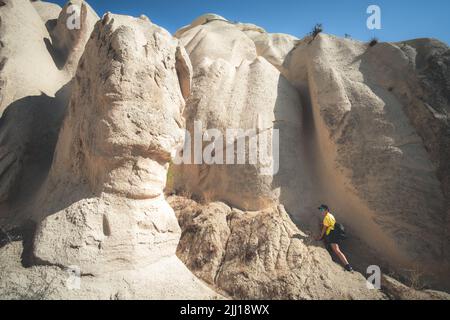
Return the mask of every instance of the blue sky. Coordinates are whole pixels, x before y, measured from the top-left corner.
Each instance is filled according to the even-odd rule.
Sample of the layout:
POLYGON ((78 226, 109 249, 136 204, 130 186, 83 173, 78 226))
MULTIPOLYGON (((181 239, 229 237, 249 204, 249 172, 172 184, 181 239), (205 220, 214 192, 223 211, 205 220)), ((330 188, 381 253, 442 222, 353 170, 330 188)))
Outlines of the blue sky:
MULTIPOLYGON (((426 37, 433 37, 450 44, 450 0, 428 0, 424 1, 408 0, 252 0, 124 0, 117 1, 105 0, 92 0, 88 2, 97 12, 101 16, 106 12, 125 14, 136 16, 143 14, 147 15, 152 21, 173 33, 179 28, 189 23, 197 17, 205 13, 216 13, 230 20, 257 24, 270 32, 288 33, 301 38, 308 33, 316 23, 322 23, 326 33, 342 36, 346 33, 359 40, 368 40, 374 36, 378 37, 382 41, 395 41, 426 37), (369 16, 366 12, 367 7, 372 4, 378 5, 381 9, 381 30, 367 30, 366 21, 369 16)), ((67 1, 61 0, 50 0, 62 5, 67 1)))

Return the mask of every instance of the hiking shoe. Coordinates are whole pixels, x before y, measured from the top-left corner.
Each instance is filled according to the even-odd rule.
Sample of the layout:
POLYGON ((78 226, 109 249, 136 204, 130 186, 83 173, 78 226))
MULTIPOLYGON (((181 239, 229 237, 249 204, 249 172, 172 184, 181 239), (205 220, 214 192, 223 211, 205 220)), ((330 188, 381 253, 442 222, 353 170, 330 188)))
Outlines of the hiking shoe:
POLYGON ((351 265, 349 264, 345 266, 345 270, 349 272, 353 272, 353 269, 351 265))

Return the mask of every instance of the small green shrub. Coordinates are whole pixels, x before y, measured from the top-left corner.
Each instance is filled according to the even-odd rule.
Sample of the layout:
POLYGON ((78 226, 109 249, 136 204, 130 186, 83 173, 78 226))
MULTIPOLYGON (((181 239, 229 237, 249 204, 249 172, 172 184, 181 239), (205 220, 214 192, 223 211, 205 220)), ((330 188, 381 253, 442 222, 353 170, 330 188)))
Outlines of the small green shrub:
POLYGON ((370 40, 369 45, 371 47, 373 47, 379 43, 379 42, 378 38, 374 37, 370 40))

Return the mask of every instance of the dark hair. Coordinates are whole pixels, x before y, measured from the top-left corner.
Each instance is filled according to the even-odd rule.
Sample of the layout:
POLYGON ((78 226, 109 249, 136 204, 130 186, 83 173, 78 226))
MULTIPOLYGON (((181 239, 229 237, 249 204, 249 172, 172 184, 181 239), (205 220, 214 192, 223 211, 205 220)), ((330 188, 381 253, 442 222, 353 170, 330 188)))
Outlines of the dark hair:
POLYGON ((321 206, 317 208, 320 210, 325 209, 323 210, 329 211, 329 207, 327 205, 323 204, 321 205, 319 205, 321 206))

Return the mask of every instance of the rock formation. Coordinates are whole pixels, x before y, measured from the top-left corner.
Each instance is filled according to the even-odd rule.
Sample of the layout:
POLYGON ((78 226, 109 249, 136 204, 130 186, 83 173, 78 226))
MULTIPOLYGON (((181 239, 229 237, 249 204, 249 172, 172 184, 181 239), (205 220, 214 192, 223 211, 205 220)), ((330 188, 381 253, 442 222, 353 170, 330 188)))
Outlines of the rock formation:
POLYGON ((188 194, 224 201, 242 210, 259 210, 279 202, 284 205, 297 223, 307 229, 315 230, 317 223, 313 213, 318 203, 331 203, 339 218, 359 240, 353 242, 351 251, 376 253, 379 263, 397 270, 406 269, 427 273, 428 281, 441 284, 449 270, 448 239, 442 226, 448 226, 447 164, 448 136, 447 114, 448 106, 447 79, 438 68, 425 84, 420 83, 428 64, 445 65, 449 47, 437 42, 430 42, 427 49, 417 45, 380 43, 373 48, 361 42, 320 34, 314 39, 308 37, 303 40, 271 35, 256 26, 230 23, 223 18, 211 19, 206 17, 175 33, 181 39, 190 55, 194 70, 193 90, 185 111, 188 128, 197 119, 212 127, 223 128, 222 123, 229 123, 228 127, 259 113, 274 116, 261 126, 267 129, 271 120, 280 131, 280 170, 274 177, 262 179, 247 168, 242 168, 243 174, 235 167, 228 172, 226 166, 216 167, 186 166, 174 176, 184 180, 174 187, 188 187, 188 194), (281 75, 266 63, 263 68, 273 73, 272 80, 252 70, 248 71, 249 78, 256 75, 249 83, 241 84, 246 75, 238 72, 235 81, 226 81, 235 74, 214 66, 230 65, 238 71, 247 63, 256 64, 263 57, 280 71, 281 75), (237 100, 241 96, 246 112, 236 112, 237 100), (431 101, 424 93, 437 91, 437 101, 431 101), (300 93, 300 98, 295 98, 293 87, 300 93), (220 46, 209 44, 220 39, 220 46), (421 57, 426 52, 433 57, 421 57), (429 129, 424 123, 433 123, 429 129), (271 40, 284 39, 278 43, 271 40), (226 89, 229 82, 232 90, 226 89))
POLYGON ((99 19, 97 15, 85 1, 81 0, 73 0, 67 2, 60 12, 58 19, 54 22, 47 22, 48 27, 51 28, 50 32, 54 50, 55 59, 59 67, 65 69, 74 74, 76 71, 79 60, 84 51, 84 48, 92 32, 94 25, 99 19))
POLYGON ((34 0, 36 1, 32 1, 32 4, 43 21, 47 27, 47 30, 51 24, 55 25, 54 24, 58 18, 60 13, 61 13, 62 8, 57 4, 42 1, 38 0, 34 0))
POLYGON ((97 25, 80 61, 68 110, 60 134, 51 171, 41 196, 43 204, 49 208, 42 213, 48 215, 41 224, 37 233, 34 249, 38 259, 54 264, 67 266, 78 263, 86 273, 96 273, 95 269, 109 267, 113 270, 120 267, 105 262, 117 260, 117 264, 147 264, 158 260, 174 251, 178 240, 178 225, 174 214, 162 196, 171 151, 183 140, 183 132, 179 126, 180 114, 184 104, 176 69, 176 52, 182 50, 167 32, 154 26, 148 21, 117 16, 107 15, 97 25))
POLYGON ((195 274, 209 283, 223 290, 231 296, 241 299, 253 298, 258 299, 381 299, 386 297, 377 290, 367 290, 366 279, 359 273, 350 274, 331 260, 329 253, 323 248, 317 247, 310 236, 298 230, 282 206, 272 207, 256 212, 246 212, 232 208, 221 202, 214 202, 204 205, 198 204, 194 201, 177 196, 169 198, 169 202, 175 210, 183 232, 178 249, 178 255, 195 274))
POLYGON ((274 66, 265 59, 257 56, 257 52, 254 42, 231 23, 222 19, 216 19, 206 24, 201 24, 177 33, 189 54, 193 64, 194 74, 193 88, 184 113, 187 127, 192 137, 194 136, 194 123, 200 121, 204 130, 213 128, 219 130, 225 140, 221 145, 217 144, 216 149, 235 149, 231 161, 228 163, 228 154, 217 152, 216 158, 227 165, 203 163, 197 166, 193 154, 189 165, 174 166, 175 174, 174 189, 185 189, 199 196, 226 201, 241 209, 256 210, 263 209, 279 199, 281 179, 297 190, 307 187, 305 180, 292 181, 289 176, 290 171, 298 167, 299 150, 296 138, 302 136, 300 97, 296 91, 274 66), (239 143, 246 144, 245 135, 257 138, 260 148, 257 160, 251 164, 249 159, 252 146, 246 147, 245 154, 239 153, 239 143), (242 134, 228 139, 227 129, 242 129, 242 134), (245 156, 245 164, 238 164, 239 155, 245 156), (278 159, 275 153, 279 147, 281 155, 278 159), (266 142, 267 148, 260 147, 266 142), (220 46, 216 45, 220 38, 220 46), (278 172, 274 177, 273 172, 278 172))
MULTIPOLYGON (((85 283, 81 290, 71 292, 70 288, 56 287, 57 297, 108 298, 126 283, 134 283, 125 294, 135 298, 180 298, 186 295, 192 298, 211 298, 219 296, 198 280, 175 256, 180 231, 174 212, 166 202, 163 193, 171 152, 184 141, 181 113, 185 103, 183 93, 188 95, 191 81, 190 64, 183 47, 167 31, 154 25, 146 18, 137 19, 124 16, 106 15, 96 26, 91 35, 79 63, 72 87, 70 100, 59 135, 51 168, 45 182, 35 196, 35 207, 32 218, 37 224, 31 246, 25 249, 28 263, 39 271, 60 281, 65 269, 77 268, 85 283)), ((27 277, 39 277, 34 270, 20 270, 27 277)), ((10 289, 9 278, 2 285, 10 289)), ((46 298, 56 297, 51 293, 47 293, 46 298)))
MULTIPOLYGON (((4 5, 0 8, 0 113, 2 117, 0 121, 0 205, 3 217, 6 211, 12 210, 6 203, 17 202, 24 206, 27 196, 32 193, 49 168, 55 144, 67 97, 67 90, 66 83, 70 81, 70 76, 58 70, 48 49, 50 36, 40 17, 29 1, 25 0, 3 1, 4 5), (21 191, 19 195, 17 190, 21 191)), ((21 215, 15 211, 14 216, 21 215)))
POLYGON ((14 217, 14 223, 18 224, 29 215, 28 205, 33 206, 32 199, 45 178, 50 167, 59 130, 71 91, 71 80, 79 58, 84 51, 84 47, 95 23, 99 18, 85 2, 69 2, 64 9, 54 4, 38 1, 17 0, 19 1, 5 1, 0 11, 2 25, 0 36, 3 45, 0 49, 1 62, 0 89, 0 113, 4 113, 0 126, 0 207, 14 217), (81 13, 81 29, 70 30, 66 28, 63 16, 57 24, 58 14, 66 11, 69 5, 79 6, 81 13), (70 49, 70 63, 60 67, 60 51, 61 43, 73 38, 75 43, 70 49), (74 38, 73 33, 78 34, 74 38))
POLYGON ((85 1, 71 0, 63 8, 43 1, 3 0, 0 11, 0 298, 73 299, 209 299, 213 298, 278 299, 449 299, 447 294, 419 288, 410 280, 420 273, 431 288, 448 290, 450 205, 449 47, 437 40, 421 39, 395 43, 368 44, 323 34, 301 40, 286 34, 272 34, 255 25, 231 22, 213 13, 201 16, 172 35, 143 16, 137 18, 107 13, 101 20, 85 1), (351 235, 346 248, 359 271, 364 272, 368 265, 381 265, 383 273, 392 272, 416 288, 412 289, 384 274, 381 292, 367 289, 364 274, 345 272, 321 243, 312 240, 317 228, 316 206, 327 202, 351 235), (68 280, 81 279, 81 286, 74 290, 68 280), (199 129, 201 142, 194 139, 199 129))
MULTIPOLYGON (((180 83, 189 84, 191 74, 176 71, 189 64, 182 47, 168 32, 152 24, 146 18, 138 19, 108 14, 96 25, 80 61, 68 110, 61 130, 51 171, 41 195, 41 201, 46 216, 39 224, 34 241, 33 255, 37 262, 67 267, 73 265, 79 266, 82 273, 100 276, 105 273, 146 268, 153 265, 164 264, 166 276, 180 271, 181 262, 174 257, 180 231, 174 212, 166 202, 163 193, 169 161, 172 151, 183 142, 184 133, 180 126, 184 101, 180 83), (169 265, 166 259, 174 259, 169 265)), ((191 283, 178 283, 182 292, 182 286, 191 283)))
POLYGON ((43 39, 50 39, 50 35, 37 12, 28 0, 19 0, 17 1, 5 1, 0 12, 1 23, 0 38, 1 42, 0 49, 0 68, 1 72, 0 81, 1 88, 0 105, 0 114, 4 112, 5 108, 13 102, 20 99, 33 95, 37 96, 43 93, 49 96, 54 96, 61 86, 66 83, 70 79, 65 79, 63 74, 59 73, 46 46, 46 41, 43 39))
MULTIPOLYGON (((308 122, 313 132, 314 158, 318 160, 315 164, 314 172, 321 187, 323 201, 332 203, 346 225, 354 228, 354 232, 373 248, 383 247, 381 255, 401 268, 427 270, 429 276, 448 273, 449 263, 447 254, 449 241, 445 237, 445 227, 448 216, 448 196, 442 191, 448 189, 443 170, 442 160, 436 161, 437 150, 445 157, 444 145, 448 145, 448 126, 445 119, 445 103, 435 104, 426 97, 414 62, 416 50, 404 44, 381 43, 373 47, 354 41, 320 34, 315 40, 302 42, 289 55, 284 63, 287 78, 300 92, 311 108, 308 122), (437 108, 442 116, 432 115, 433 108, 437 108), (426 126, 443 129, 431 129, 426 126)), ((444 79, 436 88, 446 87, 444 79)), ((441 101, 449 101, 443 94, 441 101)), ((432 45, 442 48, 442 43, 432 45)))
POLYGON ((262 56, 279 70, 283 75, 287 72, 283 68, 283 64, 286 57, 294 48, 299 41, 296 37, 287 34, 273 33, 268 33, 263 29, 255 25, 239 23, 235 26, 245 33, 254 42, 258 56, 262 56))

